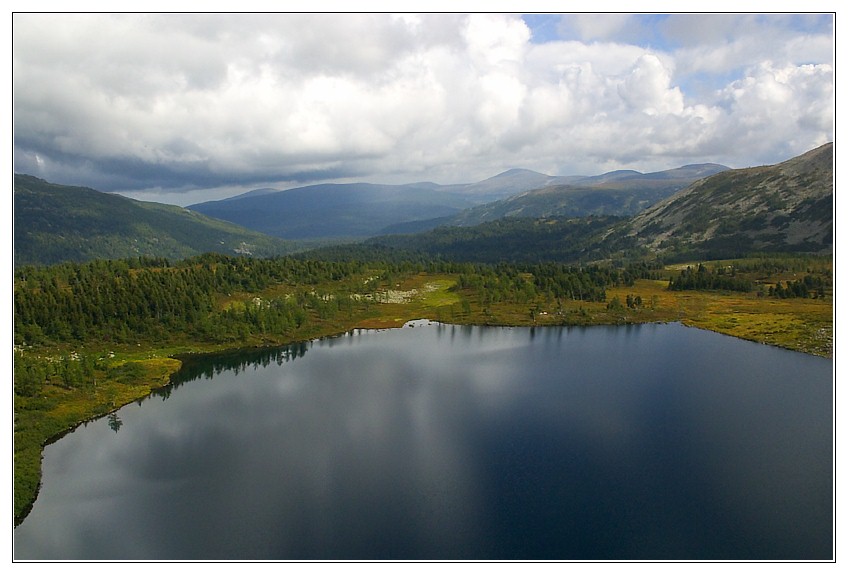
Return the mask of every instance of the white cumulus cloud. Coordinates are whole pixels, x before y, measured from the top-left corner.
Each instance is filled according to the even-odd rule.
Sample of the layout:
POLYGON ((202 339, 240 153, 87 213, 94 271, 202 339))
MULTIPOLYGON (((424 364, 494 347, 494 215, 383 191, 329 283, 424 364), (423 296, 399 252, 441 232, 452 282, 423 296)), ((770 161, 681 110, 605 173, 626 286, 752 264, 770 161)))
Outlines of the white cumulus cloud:
POLYGON ((825 19, 805 16, 679 15, 661 18, 632 15, 583 15, 551 18, 562 36, 538 43, 523 18, 512 14, 370 14, 16 14, 13 18, 15 169, 59 182, 89 185, 104 190, 178 190, 257 187, 270 184, 352 179, 393 182, 427 179, 447 183, 482 179, 513 166, 559 174, 596 173, 623 167, 646 171, 711 160, 734 166, 780 161, 834 138, 833 26, 825 19))

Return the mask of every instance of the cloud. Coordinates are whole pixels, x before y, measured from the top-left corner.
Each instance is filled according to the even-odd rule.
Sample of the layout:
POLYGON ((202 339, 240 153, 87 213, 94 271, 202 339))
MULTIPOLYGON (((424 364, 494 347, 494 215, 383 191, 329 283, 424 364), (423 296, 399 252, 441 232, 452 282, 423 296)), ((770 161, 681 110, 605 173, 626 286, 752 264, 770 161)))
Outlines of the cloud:
POLYGON ((123 191, 242 187, 324 179, 364 179, 381 182, 421 180, 452 182, 477 180, 516 165, 556 174, 595 173, 615 168, 662 169, 693 161, 715 161, 733 165, 779 161, 833 138, 833 25, 829 19, 807 17, 583 15, 562 18, 555 36, 545 21, 546 41, 535 40, 524 19, 510 14, 349 14, 203 15, 15 14, 14 19, 14 85, 15 169, 57 181, 123 191))
POLYGON ((721 133, 716 136, 735 142, 736 148, 747 148, 752 158, 768 162, 777 149, 783 151, 785 155, 792 155, 795 149, 806 150, 833 137, 833 68, 828 64, 795 66, 787 65, 778 67, 767 61, 748 71, 744 77, 735 81, 721 91, 720 105, 723 111, 720 125, 721 133), (764 134, 770 134, 770 140, 763 139, 764 134))
POLYGON ((585 14, 573 14, 562 17, 558 30, 563 37, 575 37, 582 41, 605 41, 621 38, 623 33, 633 29, 634 25, 638 25, 638 16, 629 14, 585 14))
POLYGON ((679 89, 670 86, 671 75, 657 56, 652 54, 646 54, 641 56, 632 68, 629 74, 618 86, 619 97, 633 110, 652 116, 663 114, 675 114, 679 115, 684 111, 683 97, 679 89))

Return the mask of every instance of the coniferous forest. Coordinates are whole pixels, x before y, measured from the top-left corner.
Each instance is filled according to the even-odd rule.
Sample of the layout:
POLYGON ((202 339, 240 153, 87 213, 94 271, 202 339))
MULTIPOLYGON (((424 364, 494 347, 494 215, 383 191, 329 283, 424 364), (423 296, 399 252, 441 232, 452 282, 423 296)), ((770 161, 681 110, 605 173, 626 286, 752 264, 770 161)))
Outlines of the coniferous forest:
MULTIPOLYGON (((634 286, 635 280, 649 280, 669 291, 726 291, 757 294, 766 298, 823 297, 832 280, 823 259, 761 258, 758 266, 749 263, 709 267, 701 263, 676 273, 665 270, 662 262, 637 262, 624 266, 574 266, 551 262, 534 264, 487 264, 428 259, 395 250, 359 247, 320 250, 321 259, 290 256, 264 259, 208 254, 176 262, 152 257, 59 264, 45 267, 23 266, 14 272, 14 333, 17 355, 15 387, 17 394, 34 395, 56 373, 67 387, 92 376, 91 364, 79 363, 80 369, 70 369, 66 363, 37 367, 25 350, 55 347, 82 347, 138 344, 153 346, 193 343, 234 346, 290 342, 305 334, 325 332, 324 326, 344 325, 374 316, 399 282, 417 276, 450 276, 453 306, 442 311, 455 321, 471 320, 472 307, 494 320, 493 306, 508 307, 530 317, 548 309, 562 311, 565 303, 607 303, 610 288, 634 286), (757 278, 801 271, 799 262, 808 263, 801 278, 767 283, 757 278)), ((561 322, 576 322, 580 319, 559 317, 561 322)))
POLYGON ((14 309, 16 346, 37 346, 64 343, 162 341, 187 338, 207 342, 243 341, 248 335, 285 335, 299 328, 313 316, 323 319, 353 313, 353 306, 382 282, 414 273, 457 274, 456 291, 471 290, 488 302, 528 303, 538 297, 603 302, 607 286, 632 283, 636 277, 646 277, 651 271, 645 267, 618 269, 597 266, 577 267, 556 264, 496 265, 457 263, 445 261, 331 261, 287 257, 260 259, 209 254, 174 263, 165 259, 141 257, 136 259, 61 264, 48 267, 23 267, 15 271, 14 309), (234 294, 256 294, 275 286, 286 286, 286 292, 278 297, 249 299, 247 306, 218 306, 220 302, 234 294), (369 281, 361 281, 369 273, 369 281))

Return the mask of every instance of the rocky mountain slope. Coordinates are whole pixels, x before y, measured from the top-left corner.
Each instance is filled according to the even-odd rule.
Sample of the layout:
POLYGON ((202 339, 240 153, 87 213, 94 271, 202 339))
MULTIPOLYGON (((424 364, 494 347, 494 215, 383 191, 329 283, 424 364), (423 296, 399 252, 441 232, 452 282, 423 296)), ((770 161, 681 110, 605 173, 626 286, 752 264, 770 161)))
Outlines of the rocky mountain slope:
MULTIPOLYGON (((819 254, 832 253, 833 244, 833 145, 828 144, 778 165, 722 171, 699 181, 631 218, 610 215, 574 217, 555 215, 524 217, 514 215, 469 226, 447 225, 415 234, 394 234, 372 238, 370 244, 416 251, 458 260, 587 262, 660 256, 668 260, 736 257, 756 252, 805 252, 819 254)), ((545 194, 544 190, 521 194, 522 198, 545 194)), ((618 173, 617 177, 629 178, 635 176, 618 173)))
POLYGON ((626 235, 637 240, 638 244, 653 251, 666 252, 697 250, 708 252, 797 251, 817 253, 831 253, 833 243, 833 143, 828 143, 795 158, 773 165, 726 171, 699 182, 642 212, 630 221, 626 235))
POLYGON ((569 184, 560 184, 547 186, 522 193, 504 200, 467 210, 453 219, 451 223, 458 225, 471 225, 503 217, 579 217, 593 215, 607 215, 626 216, 633 215, 700 179, 728 169, 724 166, 713 164, 696 165, 663 172, 644 174, 633 171, 618 171, 594 177, 587 177, 569 184))

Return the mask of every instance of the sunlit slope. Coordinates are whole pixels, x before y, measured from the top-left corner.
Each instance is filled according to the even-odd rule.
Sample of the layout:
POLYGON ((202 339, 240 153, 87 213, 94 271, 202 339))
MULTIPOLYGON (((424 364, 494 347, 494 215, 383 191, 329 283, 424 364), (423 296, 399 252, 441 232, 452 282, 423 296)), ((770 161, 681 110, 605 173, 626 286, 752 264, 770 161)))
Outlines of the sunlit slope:
POLYGON ((831 253, 833 246, 833 145, 829 143, 796 157, 775 165, 726 171, 699 182, 639 214, 631 221, 627 235, 636 239, 639 244, 654 251, 666 252, 739 253, 758 251, 772 252, 781 251, 831 253))

